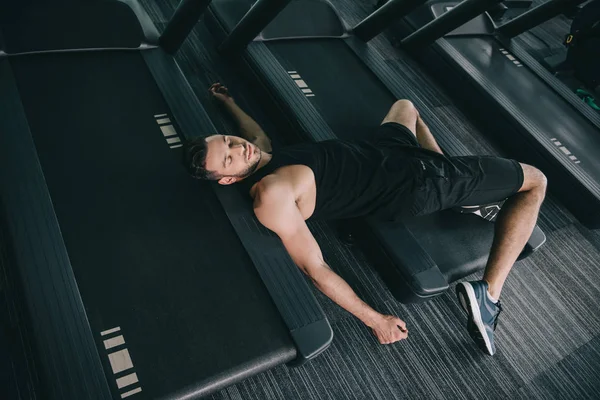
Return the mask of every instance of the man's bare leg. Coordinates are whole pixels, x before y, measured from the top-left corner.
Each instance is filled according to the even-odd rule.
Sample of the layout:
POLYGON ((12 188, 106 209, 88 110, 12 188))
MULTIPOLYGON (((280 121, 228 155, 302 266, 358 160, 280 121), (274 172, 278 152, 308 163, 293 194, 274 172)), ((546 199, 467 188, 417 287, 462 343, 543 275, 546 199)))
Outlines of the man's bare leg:
POLYGON ((414 134, 419 144, 424 148, 442 154, 442 151, 427 126, 421 118, 419 112, 411 101, 403 99, 395 102, 382 122, 382 124, 389 122, 395 122, 405 126, 414 134))
MULTIPOLYGON (((521 164, 524 174, 524 182, 519 192, 506 201, 498 215, 495 225, 495 232, 494 239, 483 279, 488 283, 490 296, 497 299, 501 292, 505 280, 532 233, 536 223, 538 214, 545 195, 547 182, 543 173, 534 167, 525 164, 521 164)), ((410 100, 398 100, 392 107, 382 122, 396 122, 405 126, 415 134, 418 142, 423 148, 442 154, 443 153, 429 129, 410 100)))
MULTIPOLYGON (((499 213, 496 221, 494 238, 490 254, 483 278, 489 285, 488 291, 493 298, 498 299, 505 281, 511 269, 530 237, 535 226, 540 208, 545 196, 547 181, 543 173, 536 168, 525 164, 521 164, 524 175, 524 182, 519 192, 507 200, 499 213)), ((423 148, 443 154, 441 149, 425 123, 421 118, 416 108, 417 115, 416 126, 416 139, 423 148)))
POLYGON ((524 181, 518 193, 512 196, 505 202, 496 219, 494 239, 482 281, 460 282, 456 288, 458 298, 468 315, 467 328, 470 335, 477 345, 488 354, 493 355, 496 350, 494 339, 494 333, 499 315, 502 309, 499 299, 504 283, 519 255, 525 246, 535 226, 541 205, 544 199, 547 185, 547 180, 543 173, 534 167, 525 164, 521 164, 524 176, 524 181))
POLYGON ((534 229, 542 202, 545 196, 547 184, 547 179, 541 171, 529 165, 521 164, 524 174, 524 182, 519 192, 508 199, 504 204, 495 223, 495 234, 490 254, 483 278, 489 285, 488 291, 494 299, 498 299, 502 290, 503 285, 511 269, 530 237, 534 229))
POLYGON ((440 154, 444 154, 434 138, 425 122, 421 118, 418 114, 416 129, 417 140, 422 147, 429 150, 436 152, 440 154))

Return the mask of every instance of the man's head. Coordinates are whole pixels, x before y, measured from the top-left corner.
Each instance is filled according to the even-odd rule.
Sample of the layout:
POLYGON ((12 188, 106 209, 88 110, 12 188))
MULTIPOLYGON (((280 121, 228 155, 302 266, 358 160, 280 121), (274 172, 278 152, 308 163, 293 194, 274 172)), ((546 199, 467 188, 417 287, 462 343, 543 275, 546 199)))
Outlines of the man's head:
POLYGON ((262 157, 262 153, 260 149, 243 138, 225 135, 215 135, 204 138, 199 138, 185 142, 183 148, 183 162, 192 176, 197 179, 215 180, 224 185, 232 184, 241 180, 252 174, 257 168, 262 157))

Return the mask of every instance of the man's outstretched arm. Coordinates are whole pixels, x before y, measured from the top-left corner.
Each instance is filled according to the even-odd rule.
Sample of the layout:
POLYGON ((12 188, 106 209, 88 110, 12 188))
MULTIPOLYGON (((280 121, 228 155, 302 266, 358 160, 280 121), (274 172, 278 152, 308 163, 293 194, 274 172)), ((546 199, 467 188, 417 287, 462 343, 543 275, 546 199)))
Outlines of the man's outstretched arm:
POLYGON ((272 151, 271 143, 269 138, 260 126, 236 104, 234 99, 229 94, 227 88, 219 83, 214 83, 209 89, 210 94, 221 103, 235 120, 238 126, 241 136, 245 139, 257 145, 262 150, 268 152, 272 151))
POLYGON ((394 316, 380 314, 359 298, 349 285, 325 263, 320 249, 314 237, 308 228, 291 194, 291 190, 280 189, 266 190, 259 194, 255 202, 255 212, 260 222, 279 236, 292 259, 303 272, 309 276, 318 289, 340 306, 355 316, 372 329, 381 344, 393 343, 407 337, 408 333, 404 321, 394 316))

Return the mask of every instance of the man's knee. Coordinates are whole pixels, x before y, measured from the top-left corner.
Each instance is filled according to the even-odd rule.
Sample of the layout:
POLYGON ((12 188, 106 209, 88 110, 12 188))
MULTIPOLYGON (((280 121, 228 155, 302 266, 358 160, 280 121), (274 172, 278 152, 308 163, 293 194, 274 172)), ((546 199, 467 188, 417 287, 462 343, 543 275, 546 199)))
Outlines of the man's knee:
POLYGON ((527 164, 520 163, 523 170, 524 179, 523 184, 519 192, 530 191, 534 191, 538 192, 544 196, 547 188, 548 182, 547 178, 543 172, 537 168, 527 164))
POLYGON ((402 99, 395 102, 390 109, 382 122, 382 124, 389 122, 395 122, 403 125, 407 127, 416 135, 416 123, 419 115, 417 109, 411 101, 406 99, 402 99))
POLYGON ((400 113, 414 114, 417 115, 417 110, 412 101, 411 101, 407 99, 400 99, 395 102, 392 106, 390 111, 396 111, 400 113))

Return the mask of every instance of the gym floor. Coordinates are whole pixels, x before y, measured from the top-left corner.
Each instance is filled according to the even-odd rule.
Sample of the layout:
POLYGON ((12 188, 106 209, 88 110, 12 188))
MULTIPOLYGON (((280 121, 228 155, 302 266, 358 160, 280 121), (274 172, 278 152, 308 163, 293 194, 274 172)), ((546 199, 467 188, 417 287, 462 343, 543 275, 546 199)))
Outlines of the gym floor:
MULTIPOLYGON (((539 224, 547 236, 547 243, 540 251, 516 265, 506 284, 502 298, 505 310, 500 319, 496 336, 498 351, 494 357, 486 356, 475 347, 465 329, 466 318, 455 297, 453 289, 431 301, 422 304, 404 305, 396 302, 360 250, 342 245, 331 226, 325 223, 311 223, 310 227, 322 248, 326 260, 355 290, 360 297, 380 312, 394 314, 406 321, 410 331, 409 339, 392 345, 380 345, 369 329, 314 288, 314 292, 332 323, 335 335, 332 345, 324 354, 302 367, 293 369, 282 366, 251 378, 213 395, 212 399, 390 399, 552 398, 571 399, 598 398, 600 391, 600 307, 600 233, 586 229, 550 194, 542 207, 539 224)), ((277 131, 269 117, 250 96, 251 92, 234 66, 219 57, 214 50, 214 41, 201 22, 189 37, 177 57, 180 65, 220 132, 235 135, 234 125, 208 97, 207 89, 212 82, 219 81, 229 86, 238 103, 270 133, 277 131)), ((398 59, 399 54, 381 34, 372 43, 406 82, 406 97, 414 102, 433 132, 451 129, 474 154, 503 155, 496 144, 487 140, 468 120, 441 89, 408 58, 398 59)), ((375 1, 332 0, 348 24, 353 25, 370 13, 375 1)), ((161 31, 179 0, 141 0, 161 31)), ((536 28, 535 34, 547 41, 559 40, 569 25, 565 19, 536 28)), ((535 37, 525 36, 520 39, 534 47, 535 37)), ((275 145, 280 141, 273 134, 275 145)))

